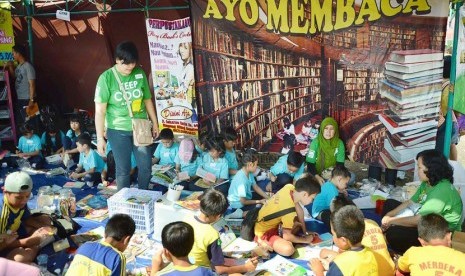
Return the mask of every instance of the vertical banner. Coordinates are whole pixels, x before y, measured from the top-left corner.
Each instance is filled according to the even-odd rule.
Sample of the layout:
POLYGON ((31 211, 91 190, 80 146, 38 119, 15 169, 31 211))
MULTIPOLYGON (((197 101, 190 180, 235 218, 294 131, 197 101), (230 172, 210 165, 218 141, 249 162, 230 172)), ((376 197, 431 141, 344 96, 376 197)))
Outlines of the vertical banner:
POLYGON ((150 55, 151 63, 151 74, 154 86, 154 95, 158 121, 160 129, 165 128, 171 128, 175 134, 180 135, 186 134, 196 136, 198 132, 198 123, 196 106, 194 68, 193 61, 191 26, 190 18, 178 19, 180 20, 171 21, 152 19, 147 19, 146 24, 150 55))
POLYGON ((0 4, 0 65, 4 64, 8 61, 13 60, 12 51, 12 47, 14 44, 14 39, 12 22, 11 11, 1 8, 2 7, 0 4))
POLYGON ((253 147, 265 151, 286 152, 293 150, 306 154, 311 143, 317 136, 322 119, 329 116, 336 119, 349 160, 397 169, 413 169, 415 155, 423 149, 434 148, 437 126, 443 67, 443 55, 449 4, 446 0, 339 1, 325 0, 305 1, 297 0, 247 1, 191 0, 194 50, 196 69, 196 87, 199 100, 200 127, 216 134, 229 125, 239 133, 237 148, 253 147))
POLYGON ((461 113, 465 113, 465 6, 462 6, 459 11, 461 11, 455 16, 459 16, 458 37, 457 49, 456 78, 455 86, 454 91, 454 100, 453 109, 458 111, 461 113))

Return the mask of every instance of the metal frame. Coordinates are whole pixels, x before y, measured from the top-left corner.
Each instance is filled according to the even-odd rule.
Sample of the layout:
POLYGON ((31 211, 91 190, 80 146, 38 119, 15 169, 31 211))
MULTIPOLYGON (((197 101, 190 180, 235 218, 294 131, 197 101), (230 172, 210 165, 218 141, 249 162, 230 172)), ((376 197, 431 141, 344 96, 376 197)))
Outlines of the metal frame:
POLYGON ((145 17, 148 17, 150 11, 159 11, 176 10, 189 9, 189 0, 183 0, 187 5, 173 6, 160 6, 160 0, 35 0, 22 0, 16 3, 11 2, 11 13, 13 17, 19 17, 26 18, 28 33, 28 39, 30 63, 34 62, 33 47, 32 19, 35 17, 56 17, 56 10, 64 10, 70 12, 75 15, 90 14, 97 14, 102 13, 104 14, 118 12, 144 12, 145 17), (128 8, 115 8, 116 4, 119 2, 127 2, 128 8), (78 7, 91 3, 90 4, 88 9, 82 9, 78 10, 78 7), (54 12, 50 12, 51 8, 55 7, 54 12))

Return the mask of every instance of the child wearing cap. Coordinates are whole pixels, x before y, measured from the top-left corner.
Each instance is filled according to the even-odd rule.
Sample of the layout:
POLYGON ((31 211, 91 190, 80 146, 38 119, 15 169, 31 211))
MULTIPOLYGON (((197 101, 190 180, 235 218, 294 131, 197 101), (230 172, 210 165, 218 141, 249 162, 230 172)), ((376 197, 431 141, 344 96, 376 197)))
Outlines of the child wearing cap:
POLYGON ((27 202, 30 196, 33 185, 32 180, 28 174, 24 172, 13 172, 6 177, 4 188, 3 195, 0 199, 0 240, 0 257, 5 257, 12 260, 25 263, 32 262, 38 253, 40 243, 49 235, 52 229, 41 228, 37 230, 29 236, 24 225, 24 221, 30 216, 30 212, 27 206, 27 202))

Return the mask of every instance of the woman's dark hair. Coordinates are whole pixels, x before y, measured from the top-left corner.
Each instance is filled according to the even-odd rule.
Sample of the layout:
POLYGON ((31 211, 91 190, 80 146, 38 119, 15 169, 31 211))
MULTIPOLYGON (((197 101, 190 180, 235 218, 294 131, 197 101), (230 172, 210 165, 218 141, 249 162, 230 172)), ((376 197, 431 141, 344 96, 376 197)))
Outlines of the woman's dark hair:
POLYGON ((123 64, 126 64, 137 63, 139 58, 138 52, 137 48, 133 42, 129 41, 124 41, 117 45, 115 52, 115 58, 121 60, 123 64))
POLYGON ((226 150, 223 139, 224 138, 220 136, 216 136, 216 137, 207 140, 206 143, 206 147, 208 151, 212 150, 213 149, 218 151, 219 153, 220 151, 220 157, 224 157, 226 150))
POLYGON ((247 148, 249 149, 246 149, 242 152, 238 156, 241 163, 245 166, 250 162, 254 162, 258 160, 258 153, 256 149, 252 148, 247 148))
POLYGON ((423 165, 428 169, 423 173, 428 177, 430 186, 436 186, 441 180, 446 179, 453 183, 453 169, 443 154, 436 150, 432 149, 430 150, 425 150, 419 153, 416 158, 418 161, 421 156, 423 165))

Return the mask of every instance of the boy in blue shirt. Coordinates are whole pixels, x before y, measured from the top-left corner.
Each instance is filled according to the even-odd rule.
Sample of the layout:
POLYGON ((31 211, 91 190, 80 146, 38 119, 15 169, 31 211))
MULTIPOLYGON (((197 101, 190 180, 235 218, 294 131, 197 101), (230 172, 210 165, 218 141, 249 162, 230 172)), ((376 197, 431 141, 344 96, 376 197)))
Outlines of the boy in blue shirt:
POLYGON ((159 136, 160 142, 153 156, 154 156, 152 164, 166 165, 170 165, 175 166, 175 158, 178 153, 179 149, 179 143, 174 141, 174 134, 172 130, 168 128, 165 128, 160 131, 159 136))
POLYGON ((126 275, 126 260, 123 253, 135 231, 135 223, 132 218, 125 214, 114 214, 109 220, 105 228, 105 237, 104 241, 98 242, 88 242, 82 245, 77 251, 76 255, 69 268, 66 275, 71 276, 94 275, 126 275))
POLYGON ((79 179, 83 178, 87 182, 93 182, 101 180, 101 173, 104 167, 104 162, 102 158, 96 151, 91 148, 91 138, 89 134, 83 132, 78 138, 77 143, 77 148, 80 153, 79 162, 75 171, 70 176, 71 179, 79 179))
POLYGON ((351 177, 351 175, 347 168, 341 165, 336 165, 332 172, 331 179, 325 182, 322 186, 320 195, 319 193, 313 202, 311 213, 313 218, 320 220, 329 228, 330 226, 330 206, 333 199, 340 193, 346 194, 347 185, 351 177))
POLYGON ((222 136, 224 140, 225 149, 226 149, 224 158, 228 161, 229 173, 229 178, 231 178, 236 174, 239 169, 239 166, 235 149, 236 142, 238 137, 237 138, 237 133, 235 129, 232 127, 228 127, 223 131, 222 136))
POLYGON ((299 152, 291 151, 286 155, 281 156, 278 160, 270 169, 270 173, 269 177, 271 181, 271 185, 269 184, 266 188, 267 192, 272 192, 274 193, 281 189, 285 185, 291 183, 300 178, 304 171, 304 158, 299 152))
POLYGON ((40 138, 35 134, 33 128, 27 123, 22 126, 20 130, 23 136, 20 137, 16 153, 18 157, 27 159, 30 163, 33 168, 39 169, 43 168, 44 164, 44 159, 41 152, 42 146, 40 138))
POLYGON ((152 262, 152 267, 151 274, 156 273, 156 275, 178 276, 180 275, 203 276, 215 275, 210 268, 194 265, 190 263, 188 256, 194 244, 194 230, 192 226, 184 222, 178 221, 167 224, 163 229, 161 234, 162 244, 164 248, 154 255, 152 262), (170 264, 164 264, 162 258, 163 254, 170 263, 170 264))

